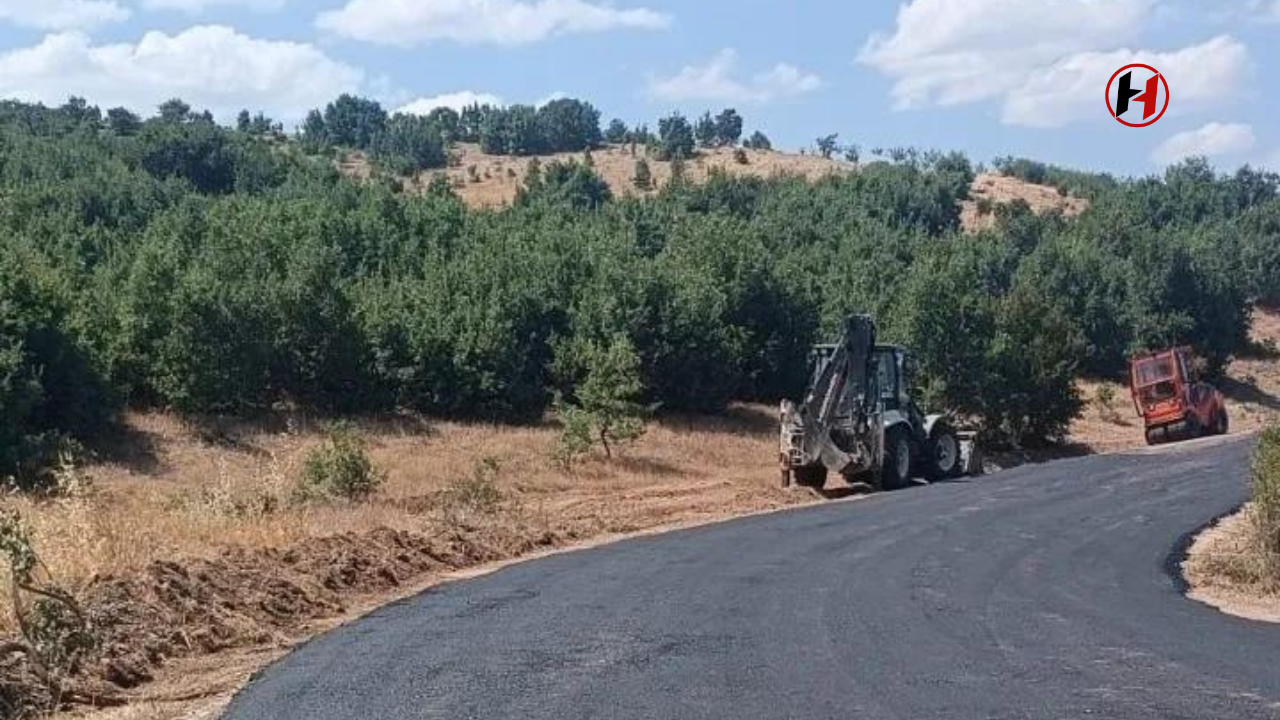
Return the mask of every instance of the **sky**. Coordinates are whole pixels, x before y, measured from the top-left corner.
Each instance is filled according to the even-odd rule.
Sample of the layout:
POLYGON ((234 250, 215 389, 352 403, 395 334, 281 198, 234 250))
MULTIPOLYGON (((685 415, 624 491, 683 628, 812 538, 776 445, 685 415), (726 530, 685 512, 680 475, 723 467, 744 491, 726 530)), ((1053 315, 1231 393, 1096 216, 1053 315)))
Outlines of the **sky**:
POLYGON ((391 111, 419 112, 470 101, 537 104, 562 95, 590 100, 608 118, 649 123, 675 110, 690 116, 734 106, 745 118, 748 133, 760 128, 781 148, 798 150, 833 132, 865 149, 905 146, 964 151, 977 162, 1008 154, 1128 175, 1149 175, 1184 157, 1203 154, 1224 171, 1245 163, 1280 171, 1280 81, 1267 73, 1280 59, 1280 0, 746 0, 129 0, 0 0, 0 96, 57 105, 76 94, 105 109, 122 105, 149 115, 160 102, 177 96, 227 122, 243 107, 292 124, 345 91, 376 99, 391 111), (1136 61, 1159 68, 1169 86, 1169 112, 1148 128, 1130 128, 1114 121, 1105 106, 1106 85, 1117 69, 1136 61))

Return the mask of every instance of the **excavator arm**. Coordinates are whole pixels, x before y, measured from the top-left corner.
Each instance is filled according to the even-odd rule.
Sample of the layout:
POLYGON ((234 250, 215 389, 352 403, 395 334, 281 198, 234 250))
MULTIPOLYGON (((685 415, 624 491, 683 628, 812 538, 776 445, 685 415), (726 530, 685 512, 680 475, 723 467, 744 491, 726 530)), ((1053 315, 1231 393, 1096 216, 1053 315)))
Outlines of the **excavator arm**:
POLYGON ((823 346, 816 362, 811 384, 801 404, 783 401, 781 409, 781 463, 784 483, 789 484, 794 470, 821 466, 834 472, 849 475, 873 469, 878 465, 882 451, 882 430, 877 409, 879 404, 874 358, 876 335, 874 322, 868 316, 854 315, 846 321, 841 338, 832 346, 823 346))

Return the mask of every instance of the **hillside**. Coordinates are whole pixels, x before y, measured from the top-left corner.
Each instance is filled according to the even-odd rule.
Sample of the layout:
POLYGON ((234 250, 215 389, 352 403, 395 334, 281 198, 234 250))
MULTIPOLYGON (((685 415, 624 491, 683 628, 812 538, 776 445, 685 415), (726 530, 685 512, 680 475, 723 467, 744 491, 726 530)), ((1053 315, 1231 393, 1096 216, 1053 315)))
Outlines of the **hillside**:
MULTIPOLYGON (((453 147, 450 168, 423 172, 416 177, 415 187, 423 189, 437 176, 447 177, 459 196, 472 208, 496 208, 511 204, 525 179, 531 158, 487 155, 474 143, 461 143, 453 147)), ((812 181, 830 175, 846 174, 857 170, 857 164, 834 158, 824 158, 816 154, 740 149, 746 163, 739 162, 735 148, 704 149, 686 164, 687 177, 694 182, 704 182, 713 171, 748 177, 800 176, 812 181)), ((991 172, 983 172, 975 178, 969 199, 962 202, 961 222, 970 231, 993 227, 995 219, 990 206, 1022 200, 1038 213, 1057 210, 1069 217, 1077 216, 1089 206, 1086 200, 1065 195, 1054 188, 991 172)), ((651 195, 671 180, 671 163, 648 156, 644 147, 638 147, 634 157, 628 145, 607 145, 590 153, 597 172, 616 196, 651 195), (633 181, 637 160, 642 158, 649 162, 655 190, 639 191, 633 181)), ((350 153, 339 162, 340 169, 351 178, 367 179, 373 172, 363 153, 350 153)), ((544 166, 552 162, 583 161, 583 153, 559 153, 533 156, 544 166)))

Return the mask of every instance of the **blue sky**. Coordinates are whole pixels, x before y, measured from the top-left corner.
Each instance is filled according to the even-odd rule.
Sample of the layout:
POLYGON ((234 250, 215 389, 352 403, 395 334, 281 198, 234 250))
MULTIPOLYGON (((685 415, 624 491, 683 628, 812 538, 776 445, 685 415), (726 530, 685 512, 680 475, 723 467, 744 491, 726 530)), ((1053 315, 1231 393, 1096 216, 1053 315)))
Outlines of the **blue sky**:
POLYGON ((427 107, 472 96, 490 96, 506 103, 537 103, 559 93, 589 99, 608 117, 650 122, 675 109, 690 115, 731 105, 741 110, 749 130, 762 129, 781 147, 797 149, 830 132, 865 148, 907 145, 965 151, 981 162, 1007 153, 1127 174, 1146 174, 1188 154, 1204 154, 1225 169, 1245 162, 1280 169, 1280 131, 1274 127, 1278 101, 1266 71, 1276 65, 1280 35, 1280 0, 911 0, 907 2, 755 2, 647 0, 0 0, 0 95, 57 104, 73 93, 104 107, 124 105, 145 111, 175 95, 226 120, 242 106, 291 122, 343 91, 376 97, 390 109, 427 107), (1169 113, 1151 128, 1128 129, 1108 117, 1103 97, 1108 77, 1130 61, 1152 63, 1167 76, 1171 97, 1169 113))

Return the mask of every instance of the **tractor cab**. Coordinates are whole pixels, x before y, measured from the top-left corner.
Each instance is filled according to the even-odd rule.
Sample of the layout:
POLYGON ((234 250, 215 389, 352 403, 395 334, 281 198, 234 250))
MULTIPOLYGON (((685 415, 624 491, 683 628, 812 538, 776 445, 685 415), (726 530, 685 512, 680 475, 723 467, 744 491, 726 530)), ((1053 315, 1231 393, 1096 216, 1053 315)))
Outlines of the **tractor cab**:
POLYGON ((1215 387, 1199 380, 1190 349, 1180 347, 1147 354, 1134 358, 1130 365, 1130 387, 1136 411, 1145 421, 1147 442, 1152 445, 1167 441, 1197 437, 1207 433, 1224 434, 1228 431, 1227 413, 1223 396, 1215 387))

